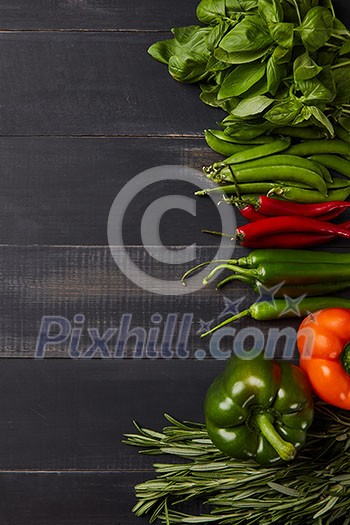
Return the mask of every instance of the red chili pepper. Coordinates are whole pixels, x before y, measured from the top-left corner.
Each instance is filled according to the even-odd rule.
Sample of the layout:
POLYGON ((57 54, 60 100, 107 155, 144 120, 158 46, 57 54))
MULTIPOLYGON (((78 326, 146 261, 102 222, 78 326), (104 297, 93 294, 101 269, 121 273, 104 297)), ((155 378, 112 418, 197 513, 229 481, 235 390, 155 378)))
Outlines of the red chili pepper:
POLYGON ((317 217, 333 211, 339 211, 339 214, 346 209, 350 207, 350 202, 338 201, 333 201, 321 203, 309 204, 305 204, 283 201, 265 196, 258 196, 258 203, 255 209, 260 213, 270 216, 278 216, 295 215, 313 217, 317 217))
POLYGON ((274 235, 285 234, 283 235, 300 233, 307 234, 316 234, 322 236, 326 236, 330 235, 334 237, 341 237, 350 239, 350 231, 341 225, 336 225, 325 221, 321 221, 314 218, 295 216, 283 216, 279 217, 272 217, 247 224, 236 229, 236 238, 245 246, 255 246, 262 242, 263 238, 269 237, 274 235))
POLYGON ((322 215, 315 217, 316 219, 324 221, 328 221, 332 220, 336 218, 342 213, 346 210, 343 209, 339 210, 340 209, 332 211, 331 211, 323 215, 322 215))
POLYGON ((238 209, 239 210, 243 217, 244 217, 250 221, 253 222, 267 218, 267 216, 263 215, 264 214, 258 212, 252 204, 248 204, 243 207, 238 209))
POLYGON ((296 233, 291 233, 289 234, 279 234, 263 237, 259 239, 250 240, 246 238, 240 242, 241 245, 248 248, 270 248, 293 249, 300 249, 320 245, 334 240, 334 235, 324 235, 296 233))

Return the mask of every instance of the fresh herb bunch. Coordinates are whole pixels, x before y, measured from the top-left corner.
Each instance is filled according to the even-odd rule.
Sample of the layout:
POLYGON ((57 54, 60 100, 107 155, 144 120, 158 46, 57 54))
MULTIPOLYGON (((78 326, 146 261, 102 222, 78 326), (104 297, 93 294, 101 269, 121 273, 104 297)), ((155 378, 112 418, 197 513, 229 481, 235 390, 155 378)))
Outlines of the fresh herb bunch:
POLYGON ((240 462, 229 458, 218 451, 211 442, 204 425, 196 423, 180 422, 169 416, 165 416, 171 425, 158 432, 140 427, 135 423, 139 434, 126 434, 124 443, 144 449, 143 453, 152 455, 165 454, 181 459, 179 463, 154 463, 157 477, 136 486, 136 494, 138 501, 133 510, 137 516, 148 515, 151 523, 158 519, 163 524, 204 524, 215 523, 219 525, 255 524, 266 525, 273 523, 288 525, 312 524, 323 525, 334 523, 350 524, 350 412, 330 407, 321 401, 316 401, 315 423, 309 433, 308 441, 296 460, 283 466, 262 467, 251 461, 240 462), (195 515, 182 512, 179 504, 193 500, 207 504, 208 513, 195 515))
POLYGON ((227 134, 241 140, 249 140, 286 126, 311 126, 323 129, 327 136, 334 137, 334 123, 340 123, 350 132, 350 32, 336 16, 331 0, 201 0, 197 8, 197 17, 204 26, 196 25, 173 29, 174 38, 154 43, 148 51, 155 59, 168 65, 169 72, 174 79, 183 82, 200 82, 202 101, 211 106, 223 108, 229 115, 221 123, 227 134))

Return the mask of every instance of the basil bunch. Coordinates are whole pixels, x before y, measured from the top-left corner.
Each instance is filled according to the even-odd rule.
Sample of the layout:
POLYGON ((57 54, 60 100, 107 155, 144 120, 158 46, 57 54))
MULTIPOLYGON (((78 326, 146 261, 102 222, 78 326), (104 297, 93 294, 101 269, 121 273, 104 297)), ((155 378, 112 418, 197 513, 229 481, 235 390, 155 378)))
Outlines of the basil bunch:
POLYGON ((197 17, 203 26, 197 25, 173 29, 174 38, 154 43, 148 51, 157 60, 166 64, 172 77, 181 82, 200 83, 202 101, 211 106, 223 108, 229 115, 221 123, 226 133, 235 138, 247 140, 286 126, 315 126, 323 129, 328 136, 334 137, 333 123, 337 122, 350 131, 350 31, 336 18, 331 0, 201 0, 197 8, 197 17))

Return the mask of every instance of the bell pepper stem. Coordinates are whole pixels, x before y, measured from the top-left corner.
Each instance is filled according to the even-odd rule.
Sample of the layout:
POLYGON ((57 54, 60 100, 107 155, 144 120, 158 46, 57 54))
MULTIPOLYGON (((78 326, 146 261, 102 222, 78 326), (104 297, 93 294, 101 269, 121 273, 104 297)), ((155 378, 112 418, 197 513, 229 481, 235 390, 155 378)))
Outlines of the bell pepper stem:
POLYGON ((342 352, 340 357, 341 361, 341 363, 346 373, 350 375, 350 343, 348 343, 344 348, 342 352))
POLYGON ((265 438, 284 461, 288 461, 293 460, 296 454, 296 450, 293 444, 282 439, 272 424, 270 416, 266 413, 260 413, 256 415, 255 420, 258 427, 265 438))

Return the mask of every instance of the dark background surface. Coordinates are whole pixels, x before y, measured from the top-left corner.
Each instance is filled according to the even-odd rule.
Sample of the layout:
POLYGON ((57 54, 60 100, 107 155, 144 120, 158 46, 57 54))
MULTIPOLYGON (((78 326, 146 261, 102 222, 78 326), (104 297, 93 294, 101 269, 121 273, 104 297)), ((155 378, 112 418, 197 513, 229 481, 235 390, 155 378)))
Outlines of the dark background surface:
MULTIPOLYGON (((116 195, 128 180, 147 168, 168 164, 180 164, 199 168, 214 158, 202 138, 203 128, 213 126, 221 114, 199 102, 197 87, 176 84, 164 68, 145 53, 151 43, 168 35, 169 27, 194 23, 196 0, 30 0, 0 0, 0 169, 2 186, 0 194, 0 293, 0 494, 0 525, 134 525, 148 522, 133 517, 130 509, 134 503, 133 486, 151 476, 152 460, 121 444, 122 433, 132 431, 132 418, 149 427, 160 428, 164 411, 182 419, 202 420, 202 400, 207 387, 224 363, 213 358, 196 333, 200 321, 218 317, 223 307, 224 294, 215 293, 213 286, 182 298, 158 296, 137 288, 118 271, 107 246, 107 214, 116 195), (84 313, 87 327, 96 327, 100 332, 117 325, 123 312, 133 314, 133 326, 151 328, 152 313, 194 314, 187 359, 97 359, 70 359, 65 344, 50 349, 43 360, 33 358, 42 315, 66 316, 70 321, 76 313, 84 313), (203 348, 201 359, 195 359, 197 348, 203 348)), ((218 226, 216 209, 203 199, 198 205, 197 219, 169 213, 161 224, 165 244, 187 244, 198 242, 198 259, 212 256, 201 228, 218 226)), ((163 191, 161 187, 135 201, 125 227, 125 237, 135 260, 163 278, 169 277, 161 265, 146 263, 140 243, 139 223, 146 204, 163 191)), ((242 286, 225 292, 231 299, 245 295, 247 305, 255 296, 242 286)), ((347 0, 334 0, 338 14, 349 21, 347 0)), ((296 322, 279 321, 274 327, 297 326, 296 322)), ((86 330, 81 341, 84 352, 89 347, 86 330)), ((241 321, 237 327, 257 326, 252 321, 241 321)), ((258 325, 265 335, 270 324, 258 325)), ((128 348, 132 356, 132 340, 128 348)))

